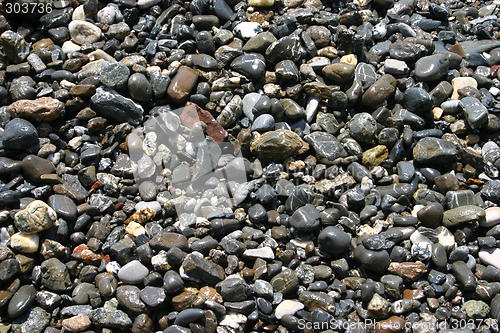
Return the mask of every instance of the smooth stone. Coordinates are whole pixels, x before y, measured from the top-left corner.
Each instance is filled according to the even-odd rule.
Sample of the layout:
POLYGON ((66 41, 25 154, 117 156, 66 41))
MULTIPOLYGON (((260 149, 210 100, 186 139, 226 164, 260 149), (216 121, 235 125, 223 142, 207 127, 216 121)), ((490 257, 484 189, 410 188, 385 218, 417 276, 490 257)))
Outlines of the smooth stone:
POLYGON ((230 302, 236 302, 245 301, 252 292, 251 288, 245 281, 245 280, 239 277, 229 277, 217 285, 220 289, 220 293, 224 300, 230 302))
POLYGON ((293 270, 287 268, 272 278, 270 282, 275 292, 279 292, 286 295, 296 290, 299 284, 298 278, 296 274, 293 270))
POLYGON ((107 118, 120 123, 124 122, 128 122, 132 124, 135 124, 142 120, 144 110, 141 106, 130 99, 123 96, 114 90, 107 88, 99 87, 91 98, 91 107, 107 118))
POLYGON ((416 163, 427 164, 438 164, 440 165, 452 162, 455 160, 457 155, 459 151, 455 145, 451 142, 436 138, 427 137, 418 141, 413 150, 413 156, 416 163))
POLYGON ((293 100, 288 98, 285 98, 280 100, 280 104, 286 115, 287 116, 291 119, 298 119, 303 118, 306 114, 305 109, 293 100))
POLYGON ((149 273, 148 268, 144 266, 141 262, 137 260, 133 260, 119 269, 118 276, 119 280, 127 284, 139 284, 144 281, 144 279, 149 273))
POLYGON ((274 130, 275 126, 275 120, 273 116, 268 114, 263 114, 255 118, 255 119, 252 124, 251 131, 256 131, 262 133, 274 130))
POLYGON ((348 251, 351 245, 351 236, 347 233, 339 228, 333 226, 329 226, 324 229, 321 232, 318 236, 318 242, 321 249, 332 255, 338 255, 344 253, 348 251))
POLYGON ((166 293, 169 294, 174 294, 180 292, 184 287, 184 283, 182 279, 178 273, 172 270, 171 270, 164 274, 164 282, 163 287, 166 293))
POLYGON ((10 247, 17 252, 24 253, 34 253, 38 251, 40 238, 37 234, 27 234, 19 232, 10 237, 10 247))
POLYGON ((484 248, 479 251, 478 256, 482 263, 486 265, 491 265, 498 269, 500 269, 500 249, 496 248, 484 248))
POLYGON ((403 98, 403 106, 408 110, 417 114, 424 114, 430 111, 433 105, 433 101, 429 93, 422 88, 410 88, 405 91, 403 98))
POLYGON ((70 36, 73 42, 80 45, 86 43, 90 44, 96 42, 100 40, 102 34, 101 29, 89 22, 85 21, 78 20, 76 21, 71 21, 68 26, 70 36))
POLYGON ((8 316, 11 318, 16 318, 23 314, 33 303, 35 300, 36 290, 34 286, 30 285, 23 285, 15 292, 10 301, 7 310, 8 316))
POLYGON ((423 57, 417 60, 415 64, 415 76, 417 80, 422 81, 433 81, 441 79, 446 73, 449 67, 449 61, 447 56, 443 54, 440 53, 432 55, 423 57))
POLYGON ((132 99, 137 100, 141 102, 147 102, 151 100, 153 96, 153 89, 150 83, 144 74, 138 73, 133 73, 128 79, 128 90, 130 95, 132 99))
POLYGON ((277 41, 276 37, 270 32, 266 31, 260 33, 255 36, 250 38, 243 46, 242 51, 244 52, 248 52, 263 53, 273 42, 277 41))
POLYGON ((454 274, 461 289, 465 291, 470 291, 475 289, 476 283, 476 279, 474 275, 470 269, 465 262, 461 261, 457 261, 452 264, 452 270, 454 274))
POLYGON ((452 85, 448 82, 446 81, 442 81, 432 90, 429 93, 433 99, 434 105, 439 105, 445 101, 446 101, 448 97, 449 97, 453 90, 453 89, 452 85))
POLYGON ((442 224, 446 227, 453 227, 468 223, 474 223, 484 219, 486 214, 484 209, 478 206, 468 205, 464 206, 461 206, 444 212, 442 224))
POLYGON ((354 251, 354 255, 357 260, 366 268, 373 271, 381 273, 386 271, 389 266, 390 262, 391 262, 390 257, 388 252, 384 250, 380 251, 374 251, 365 249, 362 245, 358 245, 354 251))
POLYGON ((500 208, 498 207, 490 207, 485 209, 485 219, 481 221, 480 222, 480 226, 483 227, 488 227, 486 228, 492 227, 500 223, 500 208))
POLYGON ((242 22, 237 25, 233 30, 234 34, 240 37, 240 38, 247 39, 251 38, 264 31, 260 23, 256 22, 242 22))
POLYGON ((488 122, 488 110, 477 98, 473 97, 466 97, 461 99, 459 103, 459 107, 464 115, 469 125, 473 129, 477 129, 488 122))
POLYGON ((293 315, 298 311, 304 309, 304 304, 298 301, 290 300, 285 300, 278 304, 278 305, 275 310, 274 314, 278 320, 283 318, 286 315, 293 315))
POLYGON ((178 313, 176 318, 174 322, 174 325, 187 326, 191 323, 195 322, 205 316, 205 312, 201 309, 197 309, 193 308, 191 309, 186 309, 178 313))
POLYGON ((243 74, 247 76, 251 79, 258 79, 263 77, 266 69, 266 62, 264 56, 260 54, 256 53, 246 53, 239 56, 232 61, 230 67, 234 70, 243 74))
POLYGON ((77 207, 75 203, 67 196, 58 194, 54 194, 49 197, 48 201, 50 206, 56 213, 60 217, 68 221, 72 221, 76 220, 78 214, 77 211, 77 207))
POLYGON ((417 216, 424 226, 431 228, 437 228, 441 223, 443 218, 444 208, 440 203, 436 202, 431 202, 417 212, 417 216))
POLYGON ((308 232, 309 231, 313 231, 318 229, 320 225, 320 215, 318 211, 314 206, 310 204, 306 204, 306 205, 297 209, 293 214, 290 219, 290 225, 296 229, 302 231, 308 232))
POLYGON ((79 332, 84 331, 91 326, 92 323, 89 317, 85 315, 81 314, 79 315, 64 319, 61 323, 64 329, 65 329, 72 332, 79 332))
POLYGON ((167 90, 167 94, 173 101, 177 103, 181 103, 186 100, 186 99, 196 84, 198 80, 198 73, 193 69, 187 66, 180 66, 177 70, 176 74, 170 83, 167 90))
POLYGON ((19 118, 15 118, 7 123, 5 126, 4 131, 1 137, 2 141, 4 147, 12 149, 24 149, 34 145, 38 144, 38 134, 36 129, 29 121, 19 118))
POLYGON ((361 103, 362 106, 367 107, 374 109, 381 105, 384 101, 393 96, 396 89, 396 85, 397 81, 392 75, 388 74, 384 74, 374 83, 366 90, 362 96, 361 103))
POLYGON ((280 62, 278 61, 287 60, 298 61, 301 56, 301 44, 299 36, 291 35, 293 36, 289 36, 283 37, 269 45, 265 52, 266 58, 269 61, 274 64, 280 62))
POLYGON ((342 63, 336 63, 334 64, 328 65, 323 68, 322 71, 324 75, 332 80, 337 83, 346 83, 350 81, 354 76, 355 67, 351 65, 342 63))

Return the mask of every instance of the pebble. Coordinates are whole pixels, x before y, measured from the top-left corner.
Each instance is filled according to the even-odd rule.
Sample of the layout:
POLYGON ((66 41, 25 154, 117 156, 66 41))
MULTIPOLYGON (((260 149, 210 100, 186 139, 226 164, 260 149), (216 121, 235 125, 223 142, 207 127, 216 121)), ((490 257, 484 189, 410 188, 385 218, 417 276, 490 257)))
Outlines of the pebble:
POLYGON ((41 97, 34 100, 21 99, 16 101, 9 105, 8 110, 9 114, 13 117, 18 117, 37 122, 50 122, 58 118, 64 109, 64 103, 56 99, 49 97, 41 97))
POLYGON ((446 227, 452 227, 467 223, 472 223, 477 222, 484 219, 486 214, 484 209, 480 207, 471 205, 466 205, 449 210, 445 211, 443 215, 443 219, 442 224, 446 227))
POLYGON ((275 315, 277 319, 281 319, 286 315, 293 315, 298 311, 304 309, 304 304, 301 303, 297 301, 289 300, 285 300, 282 302, 276 307, 275 311, 275 315))
POLYGON ((85 43, 89 43, 90 44, 99 41, 102 33, 100 29, 92 23, 80 20, 75 20, 70 22, 68 26, 69 33, 72 41, 77 44, 81 45, 85 43))
POLYGON ((38 142, 38 134, 36 129, 29 121, 19 118, 15 118, 6 124, 1 138, 4 147, 11 149, 24 149, 37 144, 38 142))
POLYGON ((57 218, 56 212, 48 205, 42 201, 36 200, 29 204, 26 208, 20 211, 16 214, 14 218, 15 224, 18 230, 26 234, 32 234, 37 233, 50 228, 53 226, 57 218))
POLYGON ((324 229, 318 236, 318 240, 320 247, 330 254, 335 255, 341 254, 349 250, 351 243, 351 236, 344 231, 336 227, 330 226, 324 229))
POLYGON ((120 268, 118 275, 119 280, 127 284, 139 284, 144 281, 144 278, 148 275, 149 271, 147 267, 144 266, 141 262, 137 260, 133 260, 128 263, 120 268))

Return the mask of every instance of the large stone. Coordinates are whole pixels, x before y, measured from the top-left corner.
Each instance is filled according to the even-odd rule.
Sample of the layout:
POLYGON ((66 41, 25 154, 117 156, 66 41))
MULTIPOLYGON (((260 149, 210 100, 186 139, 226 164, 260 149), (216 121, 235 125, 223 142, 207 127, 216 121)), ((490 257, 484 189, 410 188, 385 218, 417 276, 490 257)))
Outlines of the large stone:
POLYGON ((117 92, 108 88, 99 87, 96 91, 96 94, 91 97, 91 107, 102 115, 102 116, 120 123, 127 122, 134 124, 138 124, 142 119, 144 110, 140 105, 132 101, 132 100, 121 95, 117 92))
POLYGON ((36 129, 29 121, 19 118, 15 118, 6 124, 2 137, 4 147, 14 149, 24 149, 34 145, 38 143, 38 134, 36 129))
POLYGON ((289 130, 282 130, 271 131, 263 134, 262 135, 256 134, 252 140, 250 148, 251 152, 262 160, 271 161, 281 161, 296 154, 301 154, 309 149, 309 145, 301 139, 299 135, 289 130))
POLYGON ((15 214, 14 221, 17 229, 22 232, 29 234, 37 233, 50 228, 54 223, 57 219, 57 214, 52 208, 42 201, 36 200, 29 204, 26 208, 15 214))
POLYGON ((90 44, 96 42, 100 39, 102 34, 101 29, 89 22, 80 20, 75 20, 70 22, 68 26, 69 31, 72 41, 77 44, 81 45, 85 43, 90 44))
POLYGON ((427 137, 422 139, 417 143, 413 149, 413 156, 416 163, 427 164, 431 165, 434 164, 440 165, 452 162, 456 160, 459 150, 453 143, 440 139, 431 137, 427 137))
POLYGON ((469 125, 473 129, 477 129, 488 122, 488 110, 477 98, 473 97, 465 97, 459 101, 459 106, 469 125))
POLYGON ((180 66, 178 69, 167 90, 167 94, 173 101, 177 103, 181 103, 185 101, 189 94, 196 84, 198 79, 198 75, 197 71, 187 66, 180 66))
POLYGON ((64 109, 64 103, 56 99, 49 97, 42 97, 37 99, 33 100, 22 99, 14 102, 8 106, 8 110, 12 118, 13 117, 18 117, 23 118, 29 120, 40 122, 50 122, 58 118, 61 113, 64 109))
POLYGON ((54 174, 56 170, 52 162, 46 159, 33 155, 29 155, 24 158, 22 162, 22 166, 23 174, 28 178, 33 181, 38 182, 42 182, 42 175, 50 174, 54 174))
POLYGON ((470 205, 466 205, 449 210, 444 212, 442 224, 447 227, 453 227, 468 223, 473 223, 478 222, 485 219, 486 214, 484 209, 478 206, 470 205))
POLYGON ((182 268, 185 275, 194 280, 213 285, 225 279, 224 269, 220 266, 212 262, 205 259, 201 253, 197 252, 193 252, 186 256, 182 264, 182 268))
POLYGON ((316 153, 318 160, 323 163, 331 165, 338 158, 347 156, 347 153, 344 148, 342 144, 331 134, 323 132, 314 132, 306 136, 305 139, 307 143, 312 146, 316 153))
POLYGON ((57 292, 63 292, 68 290, 71 288, 72 284, 68 269, 59 259, 55 258, 50 259, 46 260, 41 264, 42 280, 42 285, 46 288, 52 291, 57 292))

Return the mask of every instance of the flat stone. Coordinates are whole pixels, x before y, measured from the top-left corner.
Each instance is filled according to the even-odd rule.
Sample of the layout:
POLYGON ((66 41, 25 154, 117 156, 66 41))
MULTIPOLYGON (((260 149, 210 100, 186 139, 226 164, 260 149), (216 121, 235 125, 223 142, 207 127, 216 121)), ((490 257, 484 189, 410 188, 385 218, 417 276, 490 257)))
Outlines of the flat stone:
POLYGON ((30 285, 24 285, 19 288, 14 294, 9 303, 7 310, 8 316, 11 318, 16 318, 23 314, 33 303, 35 301, 35 297, 36 291, 34 286, 30 285))
POLYGON ((187 276, 195 280, 202 281, 211 285, 213 285, 225 279, 224 269, 220 266, 214 263, 203 258, 203 256, 198 252, 193 252, 186 256, 182 264, 182 268, 187 276))
POLYGON ((271 259, 271 260, 275 258, 274 252, 273 252, 272 248, 268 247, 263 247, 259 248, 253 249, 248 249, 244 251, 243 256, 247 258, 254 258, 271 259))
POLYGON ((80 314, 80 315, 75 316, 62 320, 62 326, 67 330, 71 332, 80 332, 84 331, 90 327, 92 323, 90 319, 87 315, 80 314))
POLYGON ((374 109, 382 104, 382 103, 393 95, 396 89, 396 79, 392 75, 388 74, 384 74, 374 83, 366 90, 362 96, 361 105, 369 108, 374 109))
POLYGON ((148 286, 146 287, 140 291, 140 297, 143 302, 147 305, 151 307, 155 307, 160 305, 166 299, 166 295, 164 289, 158 287, 148 286))
POLYGON ((275 292, 280 292, 285 295, 294 291, 295 291, 299 283, 298 278, 294 271, 290 269, 285 269, 274 277, 272 278, 270 282, 275 292))
POLYGON ((478 206, 467 205, 448 210, 444 212, 442 224, 446 227, 452 227, 462 225, 462 224, 479 222, 481 220, 485 219, 486 214, 484 209, 478 206))
POLYGON ((54 194, 49 197, 49 204, 58 216, 68 221, 72 221, 76 220, 78 214, 77 211, 77 207, 75 203, 67 196, 58 194, 54 194))
POLYGON ((466 97, 461 99, 459 103, 459 107, 461 110, 467 121, 467 122, 472 129, 477 129, 488 122, 488 110, 477 98, 473 97, 466 97))
POLYGON ((120 123, 124 122, 128 122, 132 124, 135 124, 141 121, 144 111, 142 107, 134 102, 130 99, 123 96, 112 89, 99 87, 91 98, 91 107, 107 119, 110 119, 120 123))
POLYGON ((19 118, 15 118, 6 124, 1 138, 3 143, 4 147, 12 149, 24 149, 34 145, 38 144, 38 134, 36 129, 29 121, 19 118))
POLYGON ((145 277, 149 274, 149 269, 143 265, 139 260, 133 260, 124 266, 119 269, 118 276, 119 280, 127 284, 139 284, 143 282, 145 277))
POLYGON ((427 164, 436 164, 440 165, 452 162, 455 160, 457 155, 459 151, 457 147, 452 143, 441 139, 431 137, 427 137, 418 141, 413 150, 413 156, 416 163, 427 164))

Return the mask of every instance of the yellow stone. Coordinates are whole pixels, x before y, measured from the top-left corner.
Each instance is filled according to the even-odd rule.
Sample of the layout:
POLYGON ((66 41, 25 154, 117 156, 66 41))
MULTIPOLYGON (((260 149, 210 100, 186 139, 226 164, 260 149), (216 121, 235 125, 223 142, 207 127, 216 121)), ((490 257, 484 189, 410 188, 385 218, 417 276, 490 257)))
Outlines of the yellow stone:
POLYGON ((140 224, 136 222, 130 222, 126 227, 126 232, 136 237, 146 232, 145 228, 140 224))
POLYGON ((249 0, 248 5, 254 7, 270 7, 274 5, 275 1, 276 0, 249 0))

